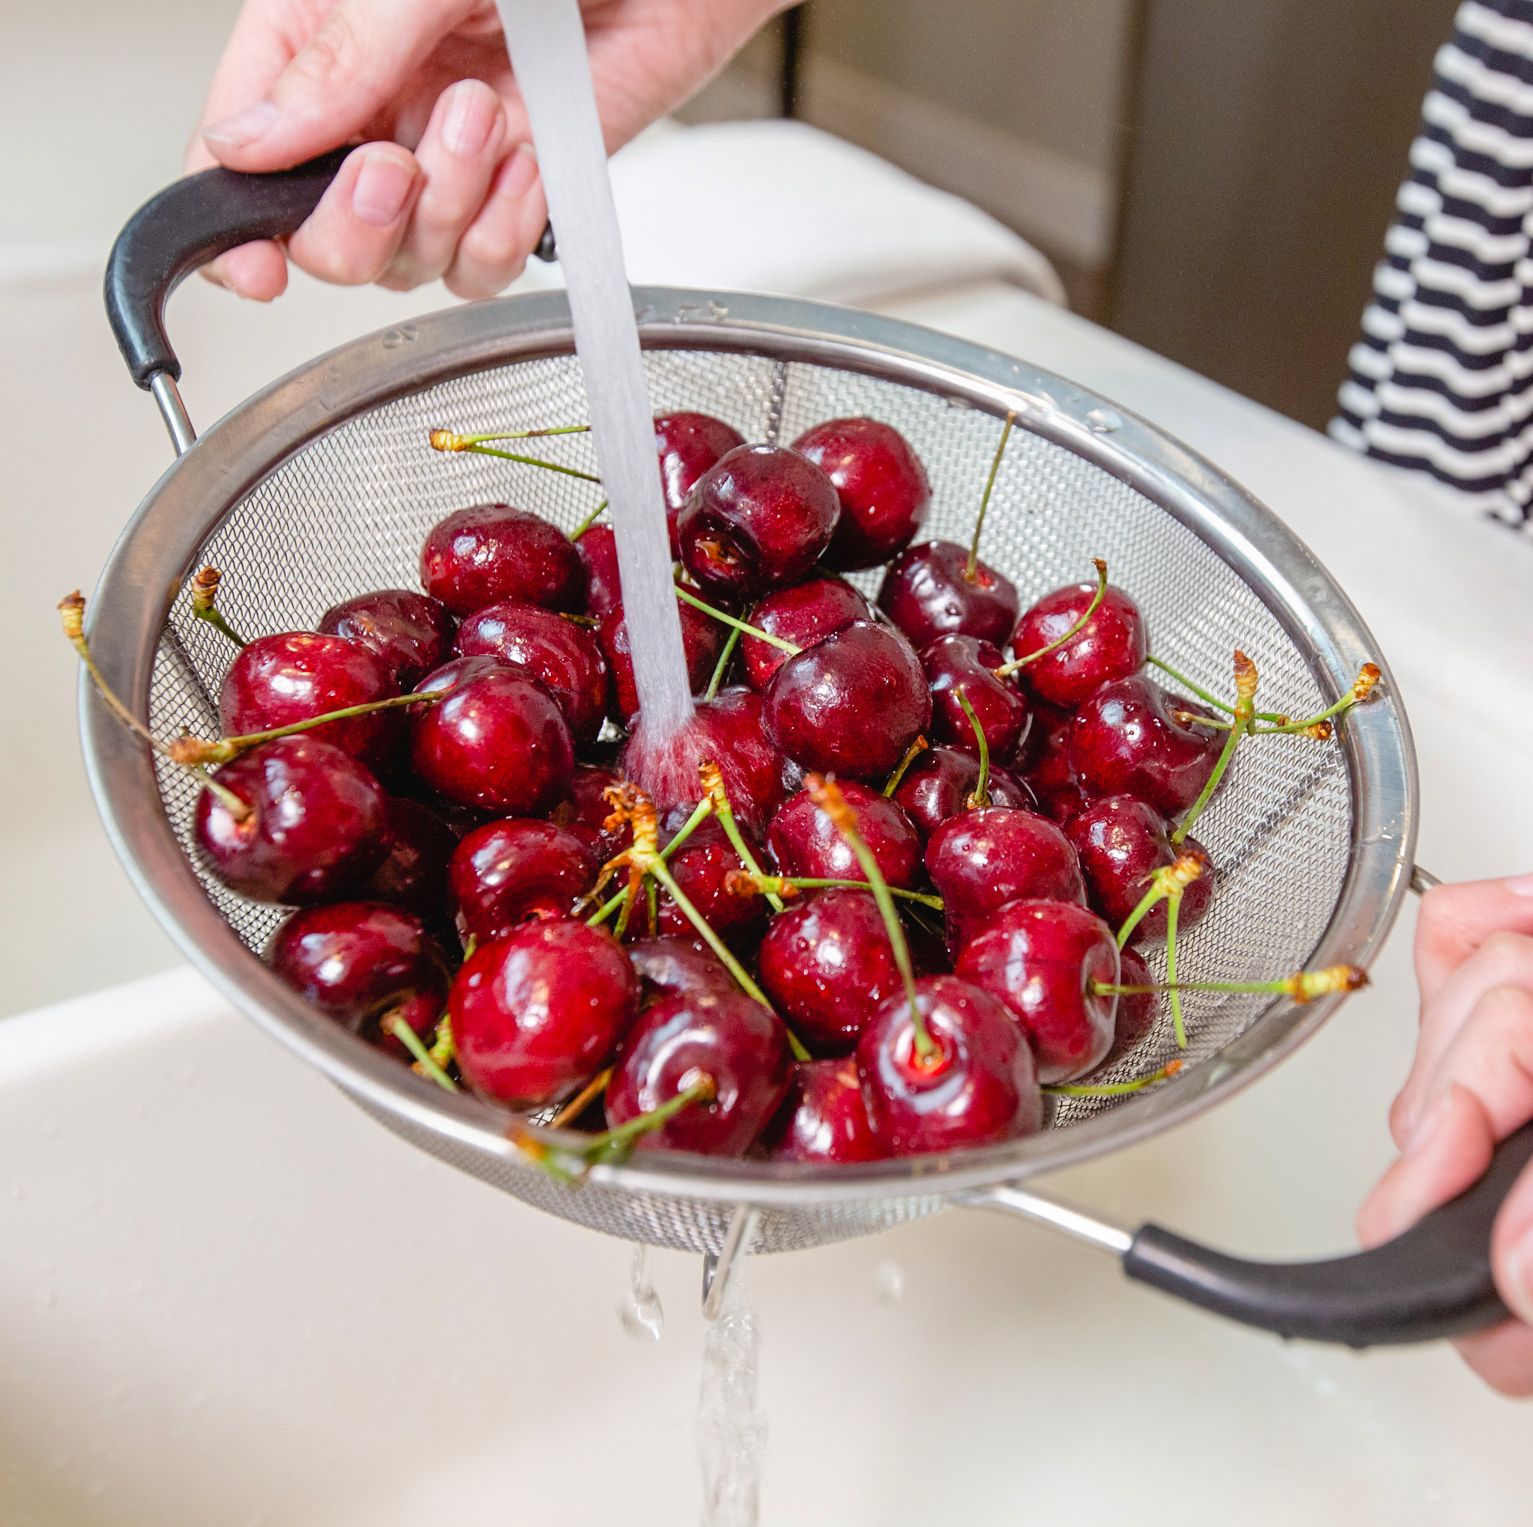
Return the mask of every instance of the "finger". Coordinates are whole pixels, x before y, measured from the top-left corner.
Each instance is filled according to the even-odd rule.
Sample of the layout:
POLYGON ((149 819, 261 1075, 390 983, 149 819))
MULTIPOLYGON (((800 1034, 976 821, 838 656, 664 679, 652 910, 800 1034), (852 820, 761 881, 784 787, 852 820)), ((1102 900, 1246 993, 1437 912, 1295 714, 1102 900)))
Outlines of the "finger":
POLYGON ((1451 973, 1495 931, 1510 931, 1533 935, 1533 875, 1517 878, 1437 886, 1423 896, 1415 940, 1416 971, 1424 1005, 1430 1002, 1451 973))
POLYGON ((260 241, 240 246, 227 252, 200 270, 203 277, 245 298, 260 301, 272 301, 284 292, 288 282, 287 259, 280 244, 270 241, 260 241))
POLYGON ((423 6, 416 0, 340 0, 259 97, 204 128, 204 142, 218 161, 236 170, 261 171, 287 168, 343 144, 365 130, 401 92, 417 68, 472 7, 473 0, 438 0, 423 6))
POLYGON ((1421 1029, 1410 1075, 1391 1110, 1390 1121, 1397 1140, 1412 1130, 1440 1074, 1444 1056, 1459 1039, 1469 1019, 1487 992, 1499 986, 1533 992, 1533 936, 1499 931, 1489 936, 1452 974, 1429 1003, 1424 1004, 1421 1029))
POLYGON ((464 298, 481 298, 495 295, 519 274, 538 241, 546 221, 546 203, 538 177, 536 159, 530 144, 522 143, 508 155, 497 170, 483 206, 459 240, 456 253, 444 276, 448 289, 464 298))
POLYGON ((291 261, 320 279, 348 286, 375 282, 389 264, 399 246, 421 186, 421 173, 412 153, 395 143, 370 143, 350 153, 316 209, 288 243, 291 261))
POLYGON ((1454 1345, 1468 1364, 1492 1389, 1509 1398, 1525 1398, 1533 1395, 1533 1328, 1518 1321, 1507 1321, 1489 1330, 1456 1340, 1454 1345))
POLYGON ((402 241, 381 282, 386 286, 403 290, 437 278, 451 265, 459 240, 482 207, 500 157, 506 124, 499 96, 483 81, 468 78, 454 85, 440 95, 415 154, 425 181, 402 241))
POLYGON ((1492 1264, 1498 1291, 1510 1311, 1526 1324, 1533 1325, 1533 1166, 1522 1172, 1505 1200, 1497 1217, 1492 1239, 1492 1264))

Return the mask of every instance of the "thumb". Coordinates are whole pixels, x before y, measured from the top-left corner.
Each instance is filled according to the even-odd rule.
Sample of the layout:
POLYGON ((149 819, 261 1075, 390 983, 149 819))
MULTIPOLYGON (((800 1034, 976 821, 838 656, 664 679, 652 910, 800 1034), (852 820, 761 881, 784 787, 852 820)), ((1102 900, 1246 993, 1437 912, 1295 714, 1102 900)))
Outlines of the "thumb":
POLYGON ((436 0, 425 6, 417 0, 340 0, 257 101, 203 129, 204 142, 221 164, 236 170, 262 172, 288 168, 349 142, 398 99, 415 71, 447 33, 454 29, 473 7, 474 0, 436 0))

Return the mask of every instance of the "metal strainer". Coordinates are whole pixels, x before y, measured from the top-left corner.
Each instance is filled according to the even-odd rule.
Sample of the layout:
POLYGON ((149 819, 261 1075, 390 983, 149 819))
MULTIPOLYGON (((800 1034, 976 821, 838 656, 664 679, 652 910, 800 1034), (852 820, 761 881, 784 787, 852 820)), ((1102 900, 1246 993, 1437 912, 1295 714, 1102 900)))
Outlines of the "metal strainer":
MULTIPOLYGON (((654 1153, 598 1169, 578 1188, 555 1184, 509 1143, 506 1111, 429 1086, 307 1005, 256 958, 282 912, 245 901, 205 876, 189 850, 194 785, 122 729, 86 690, 81 710, 88 767, 107 827, 135 883, 190 959, 259 1024, 319 1068, 380 1122, 432 1154, 554 1214, 631 1240, 709 1254, 806 1249, 967 1203, 1040 1217, 1120 1254, 1130 1274, 1257 1325, 1356 1344, 1436 1337, 1498 1316, 1487 1254, 1493 1210, 1533 1139, 1510 1143, 1485 1183, 1388 1248, 1330 1263, 1283 1267, 1231 1262, 1152 1227, 1121 1232, 1021 1189, 1022 1180, 1147 1137, 1228 1096, 1293 1050, 1337 1005, 1247 996, 1190 996, 1185 1070, 1165 1086, 1119 1101, 1063 1101, 1045 1133, 1001 1147, 838 1170, 654 1153)), ((469 502, 504 498, 569 527, 594 506, 590 484, 485 458, 432 453, 428 429, 515 429, 583 420, 583 389, 563 296, 535 295, 456 308, 358 340, 289 374, 195 439, 174 384, 180 373, 161 322, 174 282, 224 247, 297 227, 333 166, 260 179, 217 171, 174 186, 139 211, 118 241, 108 274, 108 309, 136 381, 155 392, 179 452, 116 546, 94 600, 93 647, 109 681, 158 732, 214 734, 228 644, 190 614, 184 583, 205 562, 224 570, 224 605, 235 627, 252 632, 309 627, 329 604, 370 588, 413 585, 422 536, 444 514, 469 502)), ((1090 557, 1102 555, 1144 608, 1158 653, 1188 672, 1220 680, 1238 643, 1258 661, 1266 703, 1302 715, 1333 701, 1377 650, 1354 609, 1308 551, 1235 482, 1142 420, 1025 363, 908 325, 817 304, 758 296, 653 289, 635 292, 654 410, 699 409, 731 421, 748 439, 787 440, 824 417, 868 413, 899 428, 926 463, 935 494, 927 534, 966 541, 1003 417, 1014 409, 1018 424, 995 487, 983 554, 1029 594, 1088 576, 1090 557)), ((1371 961, 1408 888, 1416 830, 1415 763, 1404 715, 1388 696, 1353 713, 1332 745, 1272 737, 1246 755, 1198 828, 1221 870, 1212 913, 1186 937, 1181 966, 1205 979, 1240 981, 1322 964, 1371 961)), ((1164 1026, 1120 1062, 1120 1076, 1137 1075, 1176 1053, 1164 1026)), ((589 437, 560 439, 554 459, 591 467, 589 437)))

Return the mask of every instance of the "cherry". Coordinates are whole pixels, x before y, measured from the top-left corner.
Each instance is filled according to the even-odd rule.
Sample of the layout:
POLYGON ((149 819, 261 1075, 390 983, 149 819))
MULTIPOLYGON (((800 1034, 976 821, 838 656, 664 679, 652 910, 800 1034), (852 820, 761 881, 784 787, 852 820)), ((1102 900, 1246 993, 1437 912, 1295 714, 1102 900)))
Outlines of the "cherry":
POLYGON ((621 583, 617 560, 615 533, 610 525, 598 524, 589 527, 574 545, 586 572, 587 608, 599 621, 622 603, 621 583))
POLYGON ((793 1030, 815 1054, 838 1055, 850 1053, 873 1010, 883 999, 902 990, 900 972, 877 905, 871 893, 831 888, 772 918, 759 949, 758 969, 761 986, 793 1030))
POLYGON ((768 728, 781 749, 805 768, 858 780, 882 779, 897 766, 911 741, 931 724, 931 699, 920 664, 907 642, 894 630, 871 622, 856 621, 785 662, 771 682, 766 697, 768 728))
POLYGON ((1116 984, 1120 957, 1110 929, 1093 913, 1071 901, 1021 900, 1008 903, 990 916, 959 951, 954 972, 1004 1003, 1031 1040, 1042 1083, 1058 1083, 1081 1075, 1101 1063, 1113 1040, 1116 998, 1096 991, 1096 983, 1116 984))
POLYGON ((947 634, 969 635, 1004 649, 1019 619, 1020 601, 1014 584, 982 561, 977 561, 973 579, 968 576, 969 549, 951 541, 933 541, 910 547, 888 566, 876 603, 917 648, 923 648, 938 637, 947 634))
MULTIPOLYGON (((748 623, 803 649, 857 621, 871 620, 874 612, 864 596, 844 580, 832 577, 817 577, 769 593, 752 608, 748 623)), ((740 643, 747 681, 756 692, 764 692, 773 676, 792 654, 756 636, 745 635, 740 643)))
POLYGON ((456 624, 445 605, 427 595, 410 590, 388 589, 364 594, 333 606, 322 615, 316 629, 321 633, 343 637, 367 647, 387 665, 400 692, 410 689, 427 673, 450 657, 456 624))
MULTIPOLYGON (((1153 871, 1172 865, 1181 852, 1193 853, 1207 861, 1207 852, 1190 836, 1179 850, 1170 843, 1171 824, 1153 807, 1131 796, 1108 796, 1090 803, 1066 825, 1066 833, 1079 854, 1090 905, 1114 928, 1121 926, 1146 894, 1153 871)), ((1178 918, 1179 930, 1186 931, 1207 912, 1214 888, 1207 872, 1184 886, 1178 918)), ((1167 904, 1162 900, 1145 915, 1130 934, 1133 940, 1165 938, 1167 928, 1167 904)))
MULTIPOLYGON (((612 678, 611 713, 614 720, 624 725, 631 724, 639 709, 639 704, 631 651, 631 645, 623 609, 620 605, 606 614, 597 633, 612 678)), ((695 695, 708 683, 722 650, 724 636, 717 622, 684 602, 678 601, 689 686, 695 695)))
POLYGON ((839 571, 869 568, 884 563, 908 545, 924 521, 931 501, 930 485, 921 462, 903 436, 887 424, 864 416, 830 420, 813 427, 794 442, 793 448, 824 469, 837 492, 842 515, 824 560, 839 571))
POLYGON ((598 867, 594 853, 574 835, 549 822, 530 819, 513 819, 488 823, 465 836, 454 851, 449 868, 450 891, 465 932, 481 942, 503 937, 519 924, 535 918, 565 916, 594 883, 598 867))
POLYGON ((595 742, 603 724, 608 704, 608 670, 600 645, 589 631, 551 610, 516 600, 503 600, 465 616, 457 636, 457 653, 466 656, 487 655, 526 669, 548 689, 562 709, 577 748, 595 742))
MULTIPOLYGON (((1120 993, 1117 1003, 1115 1038, 1102 1064, 1110 1065, 1136 1047, 1152 1029, 1159 1012, 1159 997, 1153 992, 1120 993)), ((1154 979, 1142 956, 1131 946, 1120 951, 1120 984, 1126 986, 1142 986, 1151 984, 1154 979)), ((1186 909, 1184 900, 1182 916, 1186 909)))
POLYGON ((1010 769, 1016 774, 1024 774, 1040 763, 1046 753, 1048 741, 1060 732, 1067 730, 1074 713, 1072 709, 1063 709, 1033 695, 1030 705, 1033 722, 1025 734, 1019 747, 1008 762, 1010 769))
POLYGON ((767 445, 743 445, 728 452, 693 485, 676 524, 680 558, 705 593, 745 599, 797 581, 807 574, 831 541, 840 513, 835 487, 821 469, 794 451, 767 445))
MULTIPOLYGON (((1124 590, 1108 584, 1099 605, 1076 635, 1020 670, 1032 692, 1058 706, 1077 706, 1104 684, 1130 676, 1144 666, 1148 649, 1145 625, 1137 605, 1124 590)), ((1097 594, 1097 583, 1082 583, 1059 589, 1045 596, 1023 614, 1013 641, 1019 655, 1043 650, 1064 635, 1087 611, 1097 594)))
POLYGON ((1177 815, 1191 805, 1209 779, 1222 748, 1222 733, 1177 721, 1171 713, 1181 711, 1207 716, 1211 713, 1196 703, 1170 696, 1144 677, 1133 676, 1102 686, 1078 708, 1068 734, 1068 757, 1085 793, 1093 797, 1117 794, 1135 795, 1168 816, 1177 815))
POLYGON ((1040 810, 1057 822, 1063 823, 1071 819, 1089 803, 1089 798, 1080 783, 1070 759, 1069 746, 1069 724, 1047 733, 1039 755, 1023 777, 1036 796, 1040 810))
MULTIPOLYGON (((224 678, 219 697, 220 724, 226 735, 239 736, 272 730, 344 708, 378 701, 400 693, 388 663, 365 645, 345 637, 308 632, 288 632, 256 638, 239 651, 224 678)), ((403 719, 396 711, 387 710, 331 722, 307 734, 374 765, 384 762, 398 743, 403 719)))
POLYGON ((994 672, 1004 662, 1002 652, 991 643, 961 635, 946 635, 933 640, 921 651, 921 662, 932 693, 932 728, 936 738, 964 752, 978 753, 978 744, 973 725, 958 700, 961 693, 968 701, 984 731, 989 750, 994 758, 1009 758, 1024 741, 1032 721, 1028 702, 1014 682, 994 672))
POLYGON ((465 615, 504 598, 516 599, 557 610, 578 611, 584 604, 585 573, 573 543, 556 527, 536 514, 496 502, 459 509, 436 524, 427 534, 420 553, 422 586, 456 615, 465 615))
POLYGON ((1042 1101, 1033 1056, 1022 1034, 1002 1004, 977 987, 952 976, 937 975, 916 980, 917 1004, 934 1048, 923 1057, 912 1018, 910 998, 902 991, 878 1005, 857 1043, 856 1058, 870 1126, 875 1141, 890 1154, 910 1155, 1006 1141, 1036 1131, 1042 1122, 1042 1101))
POLYGON ((422 803, 395 795, 386 801, 384 832, 388 844, 386 855, 357 889, 359 898, 394 903, 409 909, 435 928, 448 922, 447 865, 459 839, 441 815, 422 803))
MULTIPOLYGON (((563 715, 552 695, 525 670, 498 665, 458 680, 442 700, 424 708, 412 718, 411 763, 418 776, 453 801, 515 815, 539 815, 551 809, 567 794, 573 773, 573 743, 563 715)), ((440 670, 418 686, 424 690, 436 684, 440 670)))
POLYGON ((566 799, 552 809, 550 820, 584 843, 592 852, 599 864, 604 864, 624 849, 632 839, 631 831, 625 824, 611 829, 606 824, 614 809, 605 796, 606 790, 618 783, 618 775, 611 770, 596 765, 576 764, 566 799))
POLYGON ((730 425, 712 416, 696 412, 679 412, 654 417, 656 444, 673 556, 679 555, 677 520, 695 482, 728 452, 745 444, 743 437, 730 425))
MULTIPOLYGON (((971 754, 947 747, 936 747, 923 751, 906 771, 892 797, 924 837, 930 837, 943 823, 967 809, 979 779, 979 763, 971 754)), ((992 806, 1032 809, 1038 804, 1031 789, 992 763, 986 788, 992 806)))
POLYGON ((943 901, 951 946, 958 948, 977 924, 1006 903, 1022 899, 1085 903, 1085 888, 1076 851, 1057 825, 1030 811, 993 806, 960 813, 939 827, 926 846, 926 870, 943 901))
MULTIPOLYGON (((863 878, 854 850, 807 791, 797 792, 776 813, 767 832, 767 845, 780 872, 785 876, 859 880, 863 878)), ((866 786, 847 779, 839 786, 860 834, 890 885, 903 889, 914 889, 921 874, 921 842, 918 832, 900 805, 866 786)))
POLYGON ((638 1000, 638 980, 619 945, 605 932, 569 918, 550 918, 522 925, 504 937, 480 946, 455 977, 448 996, 451 1027, 459 1067, 470 1086, 483 1097, 517 1107, 540 1107, 562 1100, 607 1062, 632 1019, 638 1000))
POLYGON ((629 960, 640 977, 645 998, 683 994, 714 996, 732 996, 739 990, 731 974, 711 951, 698 939, 679 936, 662 936, 635 941, 627 947, 629 960))
POLYGON ((254 901, 307 904, 335 898, 355 888, 386 853, 386 796, 371 771, 348 754, 310 734, 298 734, 259 745, 216 771, 216 782, 250 808, 241 818, 212 790, 203 788, 196 802, 194 833, 203 860, 222 883, 254 901))
POLYGON ((855 1060, 850 1057, 796 1063, 793 1067, 788 1095, 767 1133, 765 1143, 773 1160, 839 1165, 879 1160, 886 1154, 872 1134, 855 1060))
POLYGON ((660 1128, 636 1141, 636 1150, 667 1149, 731 1156, 744 1154, 756 1141, 781 1104, 788 1088, 790 1063, 786 1028, 774 1013, 739 992, 724 996, 684 993, 661 997, 642 1013, 625 1039, 606 1092, 606 1116, 612 1127, 649 1112, 706 1077, 712 1086, 712 1097, 680 1110, 660 1128))
MULTIPOLYGON (((717 820, 704 821, 669 859, 669 868, 679 887, 698 912, 721 938, 734 944, 758 930, 767 906, 760 893, 740 879, 741 859, 717 820)), ((662 893, 659 899, 659 931, 664 934, 690 936, 694 926, 670 897, 662 893)), ((637 927, 639 919, 634 915, 629 922, 637 927)))
POLYGON ((379 1027, 383 1018, 405 1022, 422 1038, 430 1038, 443 1012, 448 984, 445 960, 418 916, 399 907, 375 901, 337 902, 293 913, 274 931, 265 959, 279 976, 313 1004, 374 1044, 401 1056, 407 1052, 399 1040, 379 1027))

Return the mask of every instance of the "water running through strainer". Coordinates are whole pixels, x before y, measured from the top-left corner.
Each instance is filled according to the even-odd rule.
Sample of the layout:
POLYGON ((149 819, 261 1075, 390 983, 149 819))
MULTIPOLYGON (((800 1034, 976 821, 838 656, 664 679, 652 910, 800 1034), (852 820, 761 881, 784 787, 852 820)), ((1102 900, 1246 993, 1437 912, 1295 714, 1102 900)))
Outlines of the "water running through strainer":
POLYGON ((746 1304, 744 1289, 746 1270, 743 1257, 729 1275, 719 1316, 706 1327, 696 1423, 698 1458, 702 1478, 702 1527, 757 1527, 760 1510, 760 1489, 767 1430, 766 1419, 759 1403, 759 1330, 756 1315, 746 1304))

